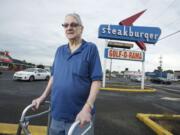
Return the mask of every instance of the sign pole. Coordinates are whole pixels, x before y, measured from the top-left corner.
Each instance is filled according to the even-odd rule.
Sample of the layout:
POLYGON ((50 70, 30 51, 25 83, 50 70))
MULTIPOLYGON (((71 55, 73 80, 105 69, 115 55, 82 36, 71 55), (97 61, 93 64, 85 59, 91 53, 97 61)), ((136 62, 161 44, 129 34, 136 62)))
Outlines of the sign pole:
MULTIPOLYGON (((106 59, 103 55, 104 59, 103 70, 103 88, 105 88, 106 80, 106 59)), ((107 46, 108 42, 109 41, 105 40, 105 49, 107 46)), ((105 54, 105 50, 104 48, 104 53, 102 54, 105 54)))
POLYGON ((109 76, 109 80, 111 80, 112 67, 112 59, 110 59, 110 69, 109 76))
MULTIPOLYGON (((145 61, 145 58, 144 61, 142 61, 142 71, 141 84, 141 89, 144 90, 144 86, 145 74, 145 63, 144 65, 145 61)), ((145 53, 143 49, 144 57, 145 57, 145 53)))

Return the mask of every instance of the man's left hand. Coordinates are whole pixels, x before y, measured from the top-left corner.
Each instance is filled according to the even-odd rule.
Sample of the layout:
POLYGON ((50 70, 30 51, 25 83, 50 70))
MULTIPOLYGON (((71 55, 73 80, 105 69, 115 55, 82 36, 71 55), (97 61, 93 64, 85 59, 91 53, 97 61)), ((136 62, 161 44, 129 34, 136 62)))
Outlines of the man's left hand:
POLYGON ((80 127, 82 128, 86 122, 87 123, 90 122, 92 117, 91 112, 91 108, 86 104, 85 104, 82 110, 78 113, 76 117, 76 121, 79 120, 80 122, 80 127))

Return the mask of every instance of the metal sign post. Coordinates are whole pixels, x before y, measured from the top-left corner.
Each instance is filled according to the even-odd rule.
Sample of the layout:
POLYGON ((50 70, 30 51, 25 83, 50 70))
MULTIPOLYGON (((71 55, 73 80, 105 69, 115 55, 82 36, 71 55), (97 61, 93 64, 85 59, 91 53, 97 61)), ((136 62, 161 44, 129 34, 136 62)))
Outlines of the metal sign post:
MULTIPOLYGON (((103 88, 105 88, 106 78, 106 59, 107 58, 103 57, 104 58, 103 71, 103 88)), ((105 49, 107 46, 108 42, 109 41, 105 40, 105 49)), ((105 54, 105 50, 104 48, 104 53, 102 54, 105 54)))
POLYGON ((141 84, 141 89, 144 90, 144 86, 145 74, 145 63, 144 65, 145 61, 145 51, 144 50, 142 51, 144 55, 144 61, 142 61, 142 71, 141 84))

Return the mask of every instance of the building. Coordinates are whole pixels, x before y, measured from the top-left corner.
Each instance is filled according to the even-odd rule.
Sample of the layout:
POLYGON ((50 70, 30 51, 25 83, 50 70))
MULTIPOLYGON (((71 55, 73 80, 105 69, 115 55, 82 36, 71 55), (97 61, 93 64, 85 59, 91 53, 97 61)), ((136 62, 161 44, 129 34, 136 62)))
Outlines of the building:
POLYGON ((174 71, 174 78, 178 80, 180 80, 180 71, 174 71))
POLYGON ((10 66, 13 61, 11 57, 10 56, 8 51, 0 51, 0 69, 3 70, 1 69, 6 70, 8 70, 10 66))
POLYGON ((124 76, 127 76, 128 78, 135 77, 141 77, 142 76, 142 72, 140 71, 124 71, 124 76))
POLYGON ((28 68, 35 67, 35 64, 29 63, 28 64, 25 60, 23 61, 16 59, 12 58, 9 53, 8 51, 0 51, 0 70, 8 70, 12 71, 10 70, 15 71, 22 70, 28 68))

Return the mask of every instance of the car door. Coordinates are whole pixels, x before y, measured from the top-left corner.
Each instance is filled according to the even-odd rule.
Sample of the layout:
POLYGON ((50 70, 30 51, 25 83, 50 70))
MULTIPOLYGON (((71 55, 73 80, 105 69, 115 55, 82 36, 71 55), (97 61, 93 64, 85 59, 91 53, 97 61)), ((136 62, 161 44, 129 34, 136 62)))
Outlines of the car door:
POLYGON ((38 69, 39 73, 39 79, 43 80, 46 79, 46 71, 43 69, 38 69))
POLYGON ((49 76, 46 70, 42 69, 42 78, 44 81, 47 77, 48 76, 49 76))
POLYGON ((36 78, 37 80, 41 80, 42 78, 42 74, 40 69, 37 69, 36 72, 36 78))

